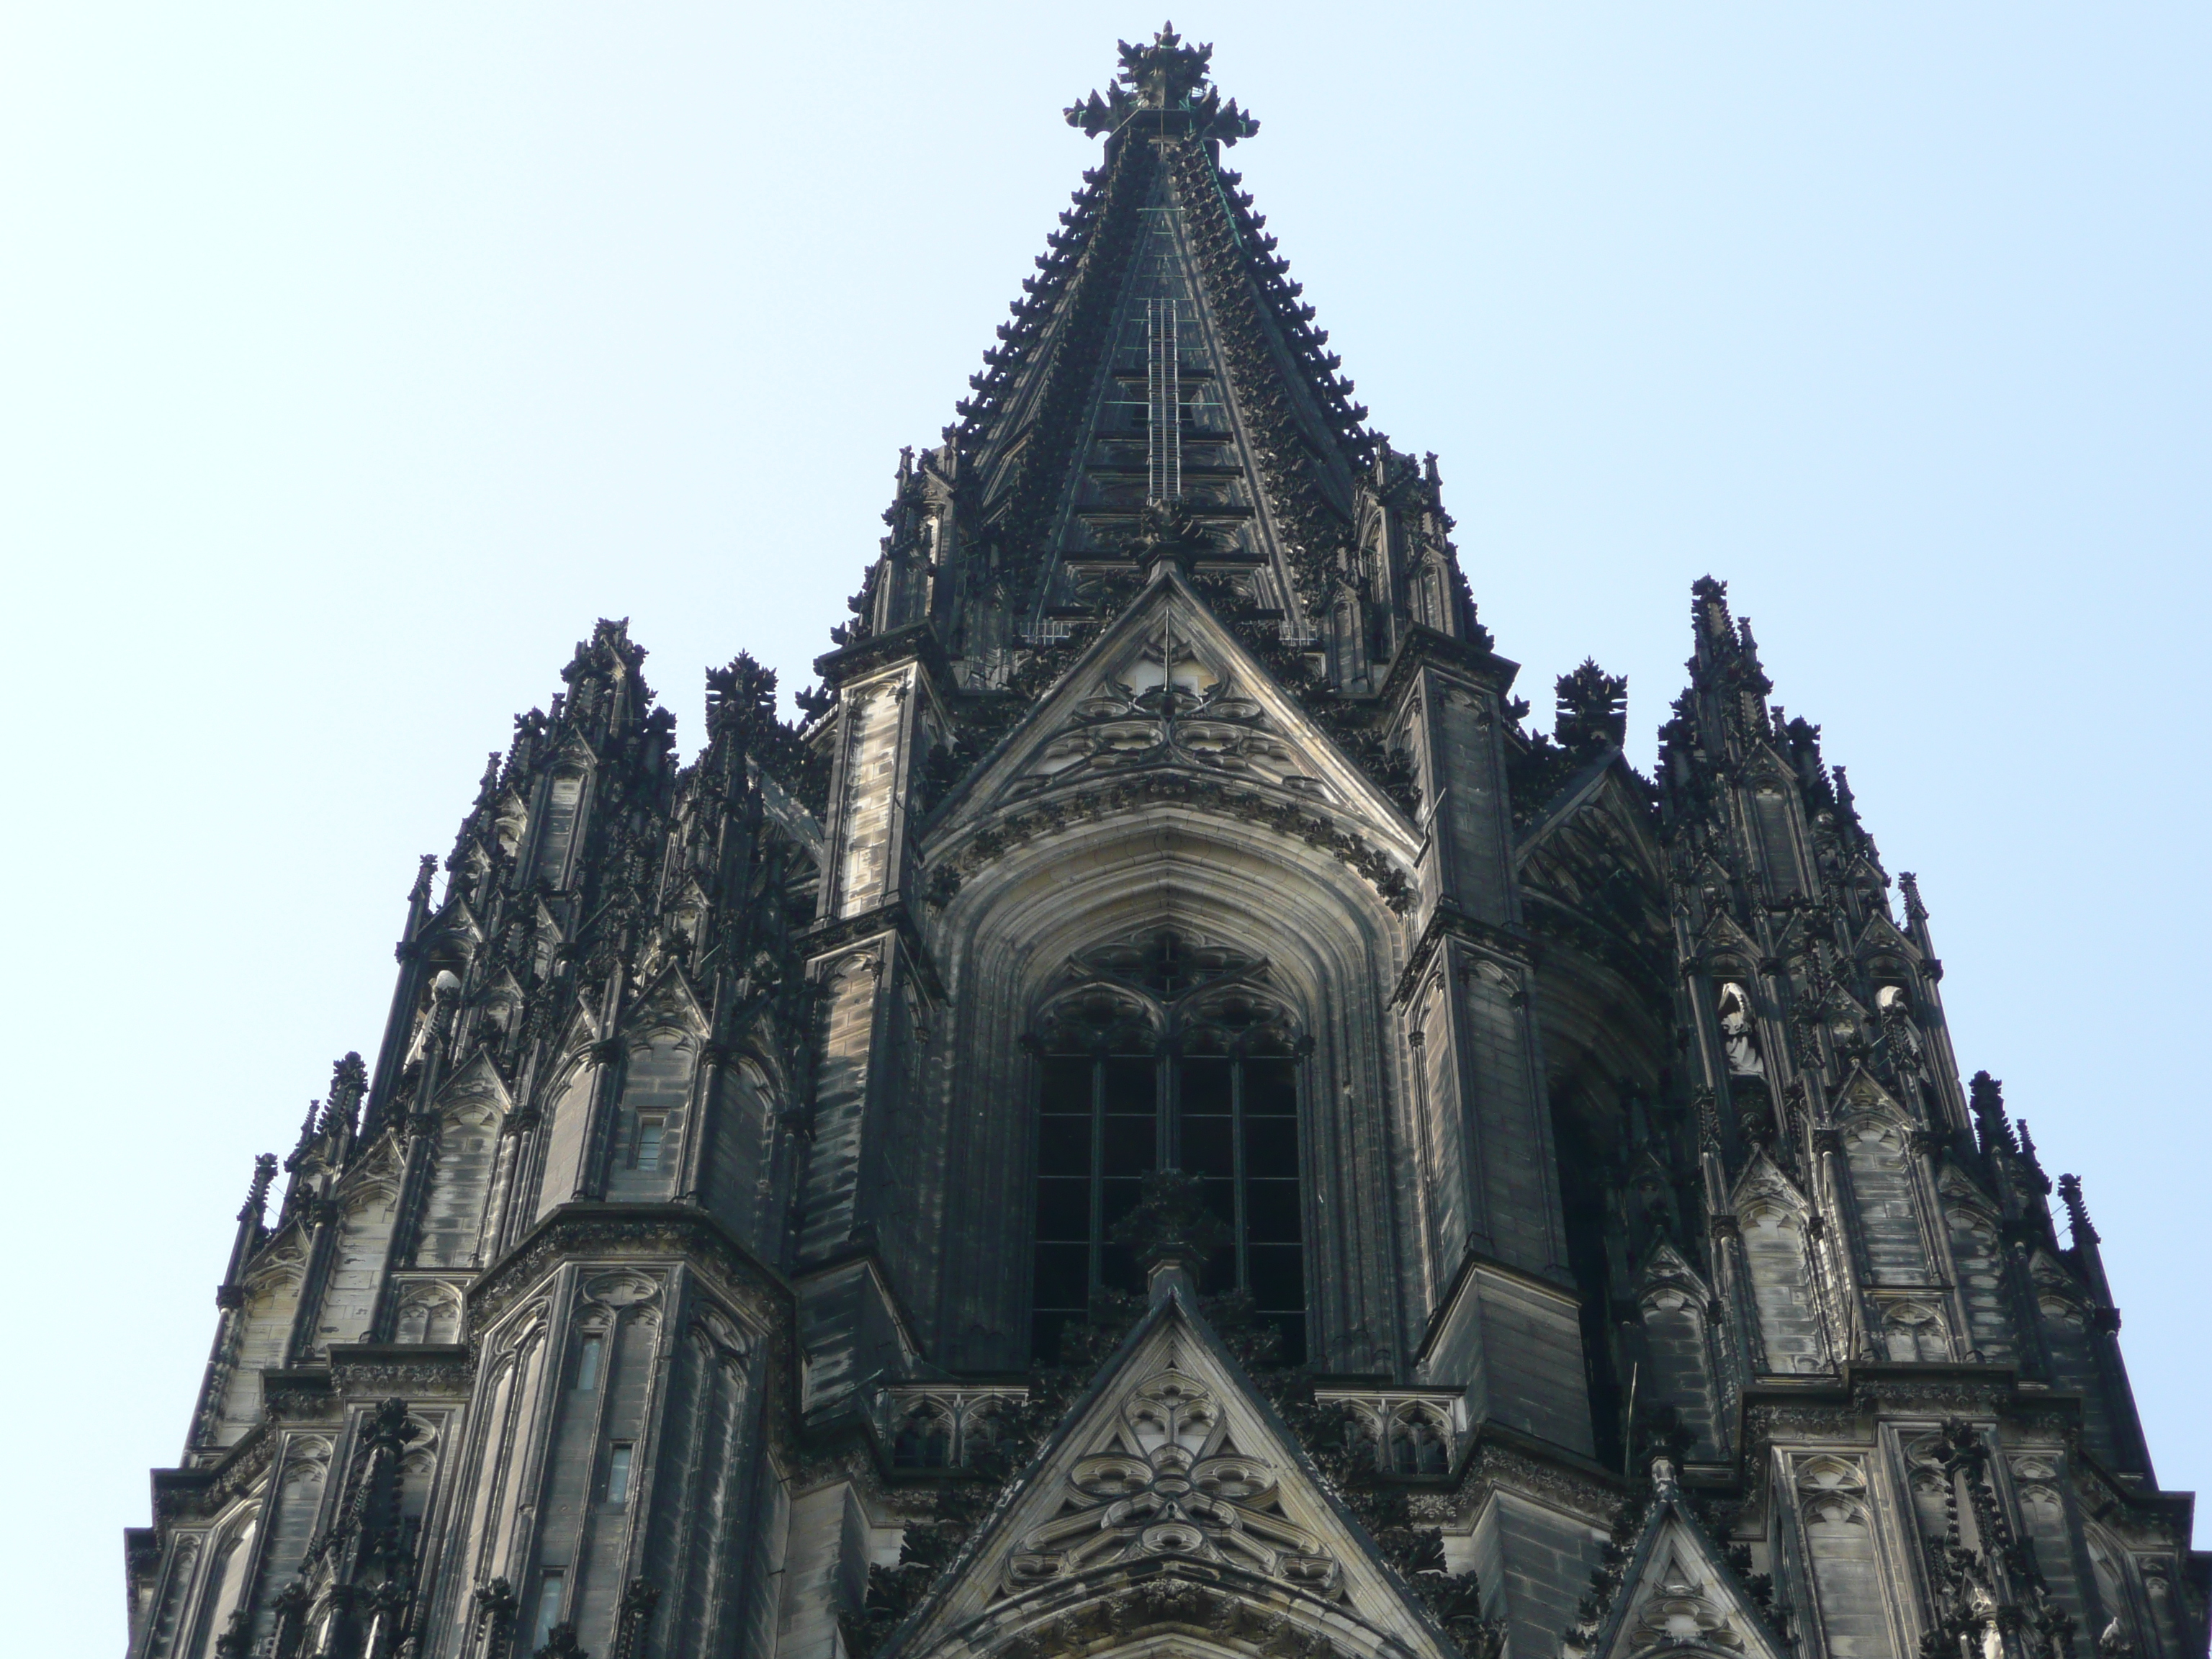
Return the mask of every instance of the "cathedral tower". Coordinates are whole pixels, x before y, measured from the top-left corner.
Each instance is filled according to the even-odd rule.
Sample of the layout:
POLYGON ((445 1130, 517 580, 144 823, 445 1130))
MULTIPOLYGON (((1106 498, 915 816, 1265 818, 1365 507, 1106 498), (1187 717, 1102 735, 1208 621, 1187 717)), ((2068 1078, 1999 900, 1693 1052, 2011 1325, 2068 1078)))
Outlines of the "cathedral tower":
POLYGON ((255 1162, 182 1459, 154 1476, 154 1525, 126 1535, 132 1659, 1638 1659, 1663 1647, 1745 1659, 2183 1659, 2205 1650, 2208 1559, 2189 1553, 2190 1499, 2158 1489, 2121 1363, 2116 1314, 2077 1183, 2050 1181, 1986 1073, 1961 1083, 1918 889, 1887 874, 1814 727, 1777 708, 1750 629, 1711 579, 1693 589, 1690 672, 1649 781, 1624 760, 1626 684, 1590 663, 1558 682, 1553 729, 1532 727, 1457 562, 1437 469, 1376 433, 1226 155, 1259 129, 1170 28, 1066 116, 1101 148, 939 444, 902 457, 883 543, 793 726, 778 718, 775 678, 744 654, 710 675, 704 748, 685 761, 623 624, 602 622, 488 769, 442 871, 426 857, 409 902, 390 1017, 373 1056, 345 1055, 288 1157, 255 1162))

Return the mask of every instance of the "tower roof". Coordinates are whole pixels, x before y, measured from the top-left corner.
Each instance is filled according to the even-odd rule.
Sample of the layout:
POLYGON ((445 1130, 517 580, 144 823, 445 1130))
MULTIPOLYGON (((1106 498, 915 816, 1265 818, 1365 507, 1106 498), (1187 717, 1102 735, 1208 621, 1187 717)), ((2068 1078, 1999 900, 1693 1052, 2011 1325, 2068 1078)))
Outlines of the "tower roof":
POLYGON ((1055 607, 1075 601, 1090 576, 1130 565, 1125 549, 1146 505, 1180 504, 1212 533, 1216 562, 1256 575, 1253 595, 1279 608, 1295 628, 1318 610, 1334 552, 1352 539, 1355 481, 1374 446, 1313 311, 1221 152, 1255 133, 1260 123, 1210 83, 1210 46, 1188 45, 1168 26, 1146 45, 1123 44, 1115 83, 1066 110, 1066 120, 1105 145, 1036 264, 949 434, 960 473, 975 491, 968 530, 993 551, 1006 605, 1020 629, 1035 630, 1055 607))

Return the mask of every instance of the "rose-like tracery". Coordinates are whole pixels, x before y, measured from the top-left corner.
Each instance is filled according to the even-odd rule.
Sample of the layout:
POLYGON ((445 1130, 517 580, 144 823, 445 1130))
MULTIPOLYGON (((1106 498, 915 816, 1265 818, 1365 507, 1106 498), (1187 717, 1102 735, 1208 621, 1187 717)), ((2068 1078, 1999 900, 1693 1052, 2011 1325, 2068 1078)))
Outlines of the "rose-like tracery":
POLYGON ((1236 1567, 1328 1596, 1337 1594, 1340 1570, 1316 1537, 1285 1517, 1278 1501, 1278 1477, 1269 1463, 1237 1450, 1208 1390, 1170 1364, 1132 1392, 1109 1448, 1079 1461, 1069 1473, 1064 1512, 1030 1534, 1007 1561, 1008 1589, 1149 1558, 1180 1558, 1236 1567))

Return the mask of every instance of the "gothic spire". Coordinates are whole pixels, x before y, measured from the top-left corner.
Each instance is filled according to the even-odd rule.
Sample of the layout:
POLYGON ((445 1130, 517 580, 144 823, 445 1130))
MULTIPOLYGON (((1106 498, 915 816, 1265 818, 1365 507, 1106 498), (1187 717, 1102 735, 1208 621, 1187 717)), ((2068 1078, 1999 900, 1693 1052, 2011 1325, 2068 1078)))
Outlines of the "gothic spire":
POLYGON ((1198 569, 1297 641, 1312 641, 1338 610, 1349 640, 1331 677, 1364 691, 1367 655, 1392 649, 1403 628, 1372 617, 1419 620, 1457 638, 1475 637, 1434 474, 1373 433, 1287 262, 1221 152, 1258 131, 1259 122, 1212 83, 1211 46, 1188 43, 1169 26, 1146 44, 1122 43, 1116 80, 1064 112, 1070 124, 1104 143, 976 374, 941 447, 902 464, 881 559, 852 603, 857 620, 838 631, 841 646, 931 619, 969 683, 1002 684, 1008 660, 1133 573, 1146 510, 1178 507, 1204 529, 1209 550, 1198 569))

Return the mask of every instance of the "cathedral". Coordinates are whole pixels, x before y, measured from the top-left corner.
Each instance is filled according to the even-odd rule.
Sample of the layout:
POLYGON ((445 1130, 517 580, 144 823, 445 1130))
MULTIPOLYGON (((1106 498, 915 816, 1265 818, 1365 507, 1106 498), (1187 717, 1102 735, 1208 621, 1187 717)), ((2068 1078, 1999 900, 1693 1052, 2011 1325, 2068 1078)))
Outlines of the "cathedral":
POLYGON ((1537 716, 1476 615, 1433 458, 1399 451, 1370 421, 1229 155, 1259 130, 1172 28, 1121 52, 1115 82, 1065 112, 1099 148, 938 444, 902 455, 878 551, 788 720, 773 674, 744 653, 708 674, 704 746, 684 752, 623 623, 601 621, 487 768, 447 857, 422 860, 381 1039, 340 1059, 287 1157, 255 1161, 180 1461, 152 1474, 152 1523, 125 1535, 131 1659, 2186 1659, 2205 1653, 2212 1557, 2191 1553, 2191 1499, 2157 1484, 2122 1363, 2116 1312, 2078 1182, 2049 1177, 1988 1073, 1961 1079, 1926 909, 1911 874, 1889 875, 1815 725, 1784 714, 1747 622, 1711 577, 1688 592, 1690 660, 1648 778, 1625 759, 1626 682, 1586 662, 1537 716))

